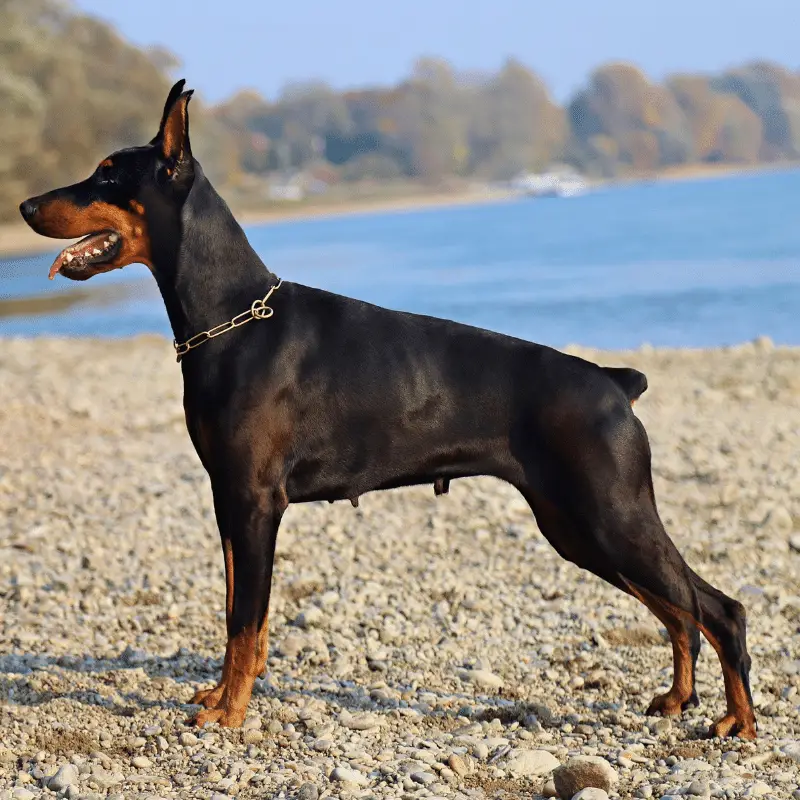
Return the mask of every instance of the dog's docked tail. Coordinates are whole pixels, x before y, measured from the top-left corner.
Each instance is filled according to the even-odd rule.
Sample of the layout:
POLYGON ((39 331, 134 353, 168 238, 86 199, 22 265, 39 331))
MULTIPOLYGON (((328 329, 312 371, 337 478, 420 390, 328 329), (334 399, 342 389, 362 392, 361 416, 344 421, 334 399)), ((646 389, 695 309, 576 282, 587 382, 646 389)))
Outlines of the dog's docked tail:
POLYGON ((647 379, 645 375, 637 370, 630 368, 601 367, 601 369, 621 388, 628 398, 632 405, 646 390, 648 386, 647 379))

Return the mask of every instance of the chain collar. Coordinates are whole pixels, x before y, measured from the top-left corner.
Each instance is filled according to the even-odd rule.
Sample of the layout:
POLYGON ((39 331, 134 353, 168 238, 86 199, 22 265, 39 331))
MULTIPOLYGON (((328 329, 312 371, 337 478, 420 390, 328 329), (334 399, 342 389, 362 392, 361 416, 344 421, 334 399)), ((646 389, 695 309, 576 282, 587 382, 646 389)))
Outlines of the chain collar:
POLYGON ((269 319, 275 311, 266 304, 271 296, 283 284, 280 278, 277 284, 271 287, 267 294, 262 298, 254 301, 249 309, 230 320, 193 336, 182 343, 172 340, 179 363, 186 353, 211 339, 243 325, 253 320, 269 319))

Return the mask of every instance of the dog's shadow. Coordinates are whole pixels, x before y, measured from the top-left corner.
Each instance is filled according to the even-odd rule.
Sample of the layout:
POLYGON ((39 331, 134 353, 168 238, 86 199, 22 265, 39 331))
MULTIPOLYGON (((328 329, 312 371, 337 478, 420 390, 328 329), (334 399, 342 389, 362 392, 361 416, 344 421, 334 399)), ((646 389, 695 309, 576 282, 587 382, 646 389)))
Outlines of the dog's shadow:
MULTIPOLYGON (((132 660, 129 654, 103 659, 88 659, 76 656, 18 655, 0 655, 0 696, 4 696, 8 704, 26 707, 40 706, 57 699, 70 699, 82 704, 103 708, 113 715, 131 717, 139 711, 156 708, 184 711, 189 716, 200 707, 188 703, 196 689, 212 686, 221 673, 222 660, 211 658, 200 660, 185 651, 169 657, 150 657, 132 660), (131 683, 125 676, 141 669, 151 682, 158 684, 160 679, 169 679, 171 698, 154 699, 126 686, 131 683), (74 672, 93 677, 93 686, 60 688, 62 671, 74 672), (101 692, 106 686, 108 693, 101 692)), ((356 693, 298 686, 281 687, 270 681, 258 680, 253 697, 284 700, 301 696, 322 701, 338 711, 388 713, 398 709, 395 702, 370 699, 366 691, 356 693)), ((433 692, 439 698, 463 701, 463 705, 474 705, 477 699, 470 694, 433 692)), ((443 718, 442 710, 421 711, 419 705, 415 713, 432 718, 443 718)), ((508 715, 509 702, 498 695, 498 714, 508 715)), ((407 687, 397 686, 400 691, 407 687)))
MULTIPOLYGON (((34 656, 0 655, 0 696, 6 697, 6 704, 27 707, 40 706, 55 700, 66 699, 101 708, 114 716, 133 717, 139 712, 154 708, 178 712, 177 726, 182 727, 179 713, 185 714, 184 725, 200 707, 188 702, 198 687, 212 686, 221 671, 222 659, 208 658, 201 660, 186 651, 167 657, 148 657, 132 660, 129 653, 106 659, 87 659, 75 656, 34 656), (135 689, 126 689, 125 675, 141 669, 154 684, 164 679, 170 680, 169 697, 162 699, 147 697, 135 689), (101 686, 58 688, 61 670, 91 675, 101 686), (31 676, 37 676, 44 688, 31 688, 31 676), (108 694, 101 694, 102 684, 110 689, 108 694)), ((413 713, 433 727, 453 730, 465 724, 463 718, 457 718, 459 705, 482 708, 472 717, 477 721, 499 718, 504 726, 516 722, 523 723, 526 716, 537 711, 537 702, 503 695, 477 697, 473 694, 428 690, 437 698, 448 702, 449 710, 416 704, 413 713)), ((402 710, 395 701, 373 700, 366 691, 356 692, 329 690, 323 687, 305 688, 294 683, 282 688, 271 681, 258 680, 253 698, 276 699, 281 702, 300 696, 324 702, 334 714, 344 712, 355 713, 367 711, 381 716, 402 710)), ((687 741, 707 739, 706 729, 696 728, 688 720, 687 741)), ((557 716, 547 721, 547 727, 561 725, 561 720, 557 716)), ((604 701, 603 705, 610 709, 618 708, 620 702, 604 701)), ((354 676, 364 687, 372 681, 362 676, 354 676)), ((402 691, 406 687, 399 685, 393 688, 402 691)))

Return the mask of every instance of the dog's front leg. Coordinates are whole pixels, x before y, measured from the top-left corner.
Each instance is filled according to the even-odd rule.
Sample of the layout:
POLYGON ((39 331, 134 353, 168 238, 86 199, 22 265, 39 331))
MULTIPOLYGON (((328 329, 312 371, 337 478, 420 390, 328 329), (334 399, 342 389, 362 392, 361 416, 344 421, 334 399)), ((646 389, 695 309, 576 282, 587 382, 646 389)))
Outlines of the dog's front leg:
POLYGON ((254 681, 265 668, 268 650, 268 610, 276 539, 281 517, 287 505, 284 492, 269 487, 214 485, 215 508, 226 559, 227 599, 226 603, 227 645, 221 681, 215 689, 195 699, 207 707, 192 719, 199 727, 211 721, 227 727, 239 727, 244 720, 254 681))

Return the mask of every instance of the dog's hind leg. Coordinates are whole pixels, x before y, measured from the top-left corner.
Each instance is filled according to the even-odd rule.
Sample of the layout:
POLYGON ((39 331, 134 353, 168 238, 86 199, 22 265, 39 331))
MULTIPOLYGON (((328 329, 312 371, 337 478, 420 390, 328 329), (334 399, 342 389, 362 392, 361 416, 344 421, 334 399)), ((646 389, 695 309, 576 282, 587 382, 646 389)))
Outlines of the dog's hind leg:
POLYGON ((543 534, 562 557, 583 568, 593 572, 616 587, 640 600, 665 626, 672 644, 674 673, 673 684, 668 692, 653 699, 647 710, 647 714, 660 713, 665 716, 677 715, 690 706, 695 706, 699 704, 695 688, 695 667, 700 648, 700 636, 698 628, 688 619, 675 614, 670 608, 656 598, 634 589, 619 577, 599 568, 593 541, 583 541, 573 521, 545 499, 526 493, 540 529, 543 534))
POLYGON ((628 585, 623 588, 642 602, 664 625, 670 638, 673 654, 673 684, 666 693, 656 696, 647 708, 647 715, 676 716, 691 706, 699 706, 699 701, 695 687, 696 664, 701 643, 699 630, 692 620, 674 612, 670 606, 657 598, 628 585))
POLYGON ((727 714, 712 727, 711 734, 722 736, 733 734, 749 739, 755 738, 756 729, 748 678, 750 659, 746 649, 744 608, 740 604, 700 579, 687 565, 664 530, 654 507, 627 519, 612 520, 616 502, 607 504, 612 516, 603 527, 579 521, 539 498, 530 502, 542 532, 562 556, 640 600, 666 627, 671 639, 675 672, 672 688, 665 694, 654 698, 647 713, 677 714, 697 701, 694 685, 694 674, 699 645, 698 629, 706 636, 718 654, 724 675, 727 705, 727 714))
POLYGON ((243 484, 239 486, 214 487, 215 509, 223 540, 229 540, 232 566, 230 613, 226 614, 228 639, 221 685, 205 698, 207 707, 192 719, 199 726, 213 721, 225 727, 239 727, 244 719, 255 679, 265 668, 268 649, 268 611, 275 547, 280 520, 287 505, 285 492, 243 484), (221 686, 222 690, 212 707, 208 702, 217 693, 221 686))
MULTIPOLYGON (((737 734, 742 738, 756 738, 756 726, 749 684, 750 659, 746 647, 744 607, 701 579, 689 568, 663 527, 655 505, 650 468, 650 456, 646 433, 633 415, 615 421, 607 428, 585 429, 569 460, 553 458, 547 465, 547 490, 550 500, 526 485, 518 487, 530 502, 542 532, 562 556, 641 600, 666 626, 671 638, 676 672, 671 690, 653 701, 649 710, 670 714, 695 701, 693 675, 698 646, 696 629, 703 633, 718 654, 725 682, 727 713, 710 729, 713 735, 737 734)), ((532 465, 531 474, 543 475, 541 464, 536 472, 532 465)))

